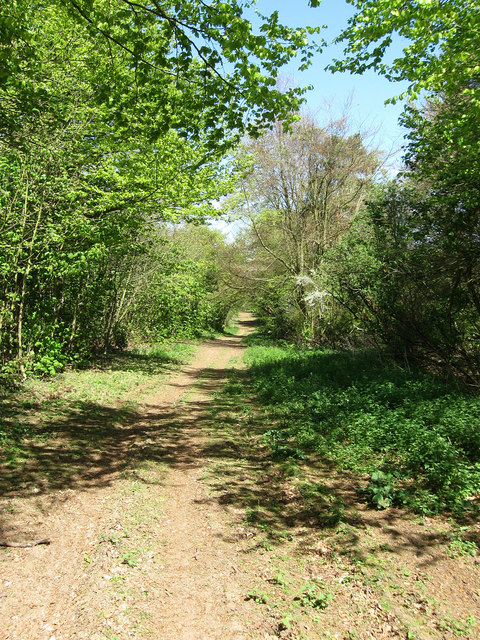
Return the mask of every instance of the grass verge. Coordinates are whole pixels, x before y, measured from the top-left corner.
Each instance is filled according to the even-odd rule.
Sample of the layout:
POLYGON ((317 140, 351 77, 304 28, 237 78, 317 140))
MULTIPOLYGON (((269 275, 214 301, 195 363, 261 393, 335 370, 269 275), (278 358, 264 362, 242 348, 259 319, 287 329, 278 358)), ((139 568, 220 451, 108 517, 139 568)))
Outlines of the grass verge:
POLYGON ((403 502, 418 512, 426 514, 448 510, 456 514, 471 510, 478 511, 480 492, 480 398, 469 394, 452 384, 421 372, 404 369, 370 351, 344 352, 309 350, 288 346, 268 346, 254 345, 247 350, 246 360, 250 368, 253 388, 261 405, 271 418, 271 428, 264 431, 263 437, 275 458, 286 461, 294 461, 314 453, 342 468, 361 474, 372 474, 367 494, 373 504, 380 508, 403 502))
MULTIPOLYGON (((335 454, 301 436, 309 419, 315 426, 315 433, 322 435, 320 418, 310 419, 304 393, 323 392, 338 406, 350 387, 362 388, 359 379, 380 380, 383 365, 385 378, 392 365, 372 361, 372 354, 359 354, 359 369, 350 363, 351 355, 306 352, 285 346, 257 346, 246 351, 250 371, 236 370, 212 403, 208 442, 204 452, 209 464, 204 477, 213 500, 217 499, 231 515, 232 537, 243 553, 254 556, 258 565, 257 576, 245 596, 272 618, 275 637, 302 638, 413 639, 430 640, 446 637, 478 638, 480 615, 478 528, 475 522, 462 526, 444 516, 420 515, 400 507, 377 509, 364 491, 368 471, 382 465, 382 450, 364 448, 364 457, 351 455, 352 443, 345 438, 346 456, 341 455, 342 440, 337 439, 335 454), (331 355, 326 365, 321 356, 331 355)), ((421 381, 423 377, 393 370, 392 389, 408 387, 407 380, 421 381)), ((374 385, 371 381, 365 388, 366 402, 374 385)), ((389 408, 377 400, 384 412, 389 408)), ((443 385, 445 394, 453 392, 443 385)), ((362 397, 361 389, 354 397, 362 397)))
POLYGON ((87 486, 94 481, 100 482, 121 465, 134 434, 134 424, 142 400, 164 382, 165 375, 179 368, 192 358, 196 348, 193 344, 174 343, 169 345, 125 351, 99 361, 90 369, 65 372, 49 379, 30 378, 16 391, 4 390, 0 397, 0 470, 2 481, 0 496, 14 489, 17 495, 63 488, 73 483, 87 486))

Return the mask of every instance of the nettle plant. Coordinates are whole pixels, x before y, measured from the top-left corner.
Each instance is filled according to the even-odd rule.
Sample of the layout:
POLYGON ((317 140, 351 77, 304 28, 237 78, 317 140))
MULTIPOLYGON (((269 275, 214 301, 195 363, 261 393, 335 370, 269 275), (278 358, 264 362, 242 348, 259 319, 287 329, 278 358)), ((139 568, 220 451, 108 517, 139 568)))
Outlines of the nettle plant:
POLYGON ((394 486, 397 479, 394 474, 385 472, 378 470, 371 475, 370 481, 365 491, 369 502, 378 509, 383 509, 404 503, 404 493, 394 486))

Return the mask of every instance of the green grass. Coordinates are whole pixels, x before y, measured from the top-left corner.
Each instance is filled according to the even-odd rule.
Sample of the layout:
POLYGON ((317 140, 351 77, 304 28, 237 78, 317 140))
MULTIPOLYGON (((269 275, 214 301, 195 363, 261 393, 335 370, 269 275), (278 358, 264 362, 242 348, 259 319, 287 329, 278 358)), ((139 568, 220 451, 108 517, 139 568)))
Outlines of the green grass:
POLYGON ((223 333, 227 335, 238 335, 239 331, 239 327, 238 320, 236 318, 229 322, 229 323, 225 328, 223 333))
POLYGON ((94 483, 95 473, 99 482, 116 468, 126 464, 129 447, 129 438, 133 437, 139 404, 164 383, 165 376, 192 358, 196 348, 193 344, 175 343, 153 347, 121 352, 110 357, 99 359, 92 368, 81 370, 69 370, 50 378, 29 378, 18 390, 6 389, 0 392, 0 441, 1 479, 0 494, 20 485, 26 489, 62 489, 74 482, 82 486, 94 483))
POLYGON ((284 344, 279 346, 252 344, 246 354, 254 389, 269 418, 264 437, 275 459, 291 461, 300 460, 313 453, 319 454, 342 468, 370 474, 380 470, 387 474, 389 499, 403 501, 420 512, 431 513, 447 510, 461 512, 477 504, 472 498, 480 493, 480 398, 470 395, 456 386, 422 372, 406 370, 371 351, 344 352, 321 350, 307 350, 284 344))

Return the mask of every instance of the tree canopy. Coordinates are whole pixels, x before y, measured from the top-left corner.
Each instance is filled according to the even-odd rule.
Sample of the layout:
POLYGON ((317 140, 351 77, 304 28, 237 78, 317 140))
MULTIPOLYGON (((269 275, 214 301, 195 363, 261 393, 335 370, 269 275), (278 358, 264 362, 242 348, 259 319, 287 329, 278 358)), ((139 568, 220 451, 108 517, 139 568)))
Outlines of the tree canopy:
MULTIPOLYGON (((254 136, 277 117, 292 119, 305 90, 280 91, 276 86, 278 70, 297 55, 300 67, 306 67, 318 45, 308 41, 319 29, 281 26, 277 13, 261 18, 256 34, 245 13, 254 9, 251 1, 156 0, 146 3, 128 0, 6 0, 0 7, 0 344, 3 364, 24 374, 29 369, 51 373, 69 359, 121 342, 120 334, 146 326, 154 305, 144 305, 144 321, 132 321, 131 310, 140 308, 138 283, 147 279, 152 300, 169 301, 176 297, 184 306, 184 330, 192 333, 204 325, 219 324, 229 305, 211 313, 206 302, 197 314, 197 297, 215 288, 211 268, 194 261, 170 259, 152 249, 160 240, 158 225, 165 221, 202 220, 215 213, 212 202, 230 189, 229 170, 222 157, 247 129, 254 136)), ((165 311, 155 310, 157 326, 150 335, 162 335, 176 324, 165 311)))
POLYGON ((379 164, 379 153, 366 147, 363 133, 350 131, 346 116, 321 127, 310 117, 304 116, 287 133, 279 122, 272 131, 244 146, 247 168, 234 206, 243 217, 248 229, 236 245, 244 259, 237 265, 233 260, 230 267, 234 285, 247 291, 261 319, 272 335, 289 337, 295 340, 311 339, 319 342, 330 319, 324 294, 325 257, 347 231, 361 207, 370 184, 379 164))
POLYGON ((298 115, 305 89, 279 87, 278 72, 295 57, 303 70, 321 45, 317 27, 293 28, 280 24, 278 11, 250 23, 254 0, 64 0, 6 0, 0 10, 0 342, 4 366, 50 372, 70 358, 123 342, 135 334, 140 339, 181 331, 192 335, 202 326, 220 326, 233 302, 223 291, 222 261, 231 263, 238 279, 229 282, 233 290, 249 279, 281 334, 286 327, 294 339, 340 343, 342 336, 357 332, 378 337, 397 353, 411 353, 437 366, 439 360, 471 376, 480 359, 477 316, 480 308, 479 193, 480 53, 480 0, 350 1, 356 11, 337 41, 346 43, 344 59, 333 62, 332 69, 360 73, 371 68, 393 80, 407 80, 409 101, 402 117, 408 131, 403 178, 370 196, 379 156, 343 120, 322 128, 298 115), (243 265, 211 235, 184 231, 183 237, 208 244, 209 250, 193 258, 164 228, 181 221, 203 222, 210 215, 221 215, 214 203, 233 190, 242 164, 228 163, 226 154, 247 133, 250 174, 243 176, 240 209, 248 210, 252 229, 240 240, 243 265), (403 52, 393 58, 389 49, 396 34, 404 40, 403 52))
POLYGON ((449 94, 461 87, 465 94, 475 95, 480 79, 480 61, 478 45, 478 34, 480 30, 480 2, 476 0, 381 0, 347 0, 357 11, 349 20, 347 27, 336 40, 346 43, 344 59, 334 61, 331 69, 361 74, 368 69, 373 69, 393 81, 404 80, 409 82, 409 96, 418 96, 423 90, 449 94), (393 57, 389 49, 395 34, 404 39, 405 45, 401 55, 393 57))
POLYGON ((187 139, 206 138, 210 149, 222 150, 245 128, 252 134, 258 133, 264 124, 277 118, 288 119, 298 108, 305 89, 293 88, 281 93, 275 86, 279 69, 294 57, 298 57, 300 68, 306 68, 319 44, 309 43, 309 37, 319 31, 317 27, 291 28, 280 24, 277 11, 268 17, 262 16, 259 32, 255 33, 244 12, 253 8, 253 2, 241 0, 203 2, 199 0, 183 1, 161 0, 145 3, 128 0, 50 0, 44 1, 9 0, 2 4, 0 18, 0 85, 4 98, 0 112, 0 125, 4 136, 13 128, 19 128, 26 112, 37 109, 43 110, 50 104, 48 91, 38 82, 45 59, 58 66, 68 66, 69 60, 82 60, 88 73, 97 77, 90 99, 107 110, 121 132, 133 126, 137 130, 142 127, 151 140, 174 129, 187 139), (51 53, 44 34, 45 24, 50 32, 51 53), (60 43, 64 53, 59 52, 60 43))

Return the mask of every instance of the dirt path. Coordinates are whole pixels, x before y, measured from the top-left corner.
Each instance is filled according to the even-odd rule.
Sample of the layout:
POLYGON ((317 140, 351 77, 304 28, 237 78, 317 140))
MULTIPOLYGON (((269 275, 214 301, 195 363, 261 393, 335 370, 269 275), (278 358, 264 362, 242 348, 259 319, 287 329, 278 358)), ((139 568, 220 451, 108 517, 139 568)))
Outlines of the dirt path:
POLYGON ((193 363, 171 379, 144 403, 145 413, 143 419, 125 431, 122 444, 122 456, 128 450, 129 463, 120 471, 113 465, 111 472, 103 475, 101 485, 79 490, 66 488, 52 494, 26 497, 19 512, 11 517, 3 535, 17 540, 19 530, 28 537, 49 536, 53 544, 25 549, 0 549, 0 640, 49 640, 152 637, 156 639, 231 638, 265 637, 256 635, 262 623, 255 606, 245 598, 252 578, 244 576, 251 569, 238 556, 239 550, 228 541, 228 521, 220 506, 209 500, 202 479, 207 464, 204 453, 205 443, 202 424, 211 396, 221 385, 231 368, 241 366, 241 335, 248 331, 251 318, 243 314, 238 336, 217 338, 202 345, 193 363))
MULTIPOLYGON (((26 440, 24 467, 18 458, 13 471, 0 462, 0 477, 7 480, 0 488, 0 539, 17 540, 51 539, 51 544, 25 548, 0 548, 0 640, 319 640, 475 640, 480 637, 480 561, 477 544, 480 525, 460 527, 441 517, 416 517, 400 509, 374 510, 358 495, 359 479, 315 459, 296 465, 294 474, 287 463, 273 461, 262 436, 271 423, 260 405, 249 405, 248 377, 243 367, 241 335, 251 330, 252 317, 242 314, 239 336, 222 337, 201 345, 193 363, 162 381, 149 396, 140 383, 130 385, 120 401, 74 402, 68 396, 54 413, 53 428, 47 424, 45 439, 26 440), (139 412, 128 409, 135 396, 143 400, 139 412)), ((67 387, 58 387, 56 393, 62 395, 67 387)))

